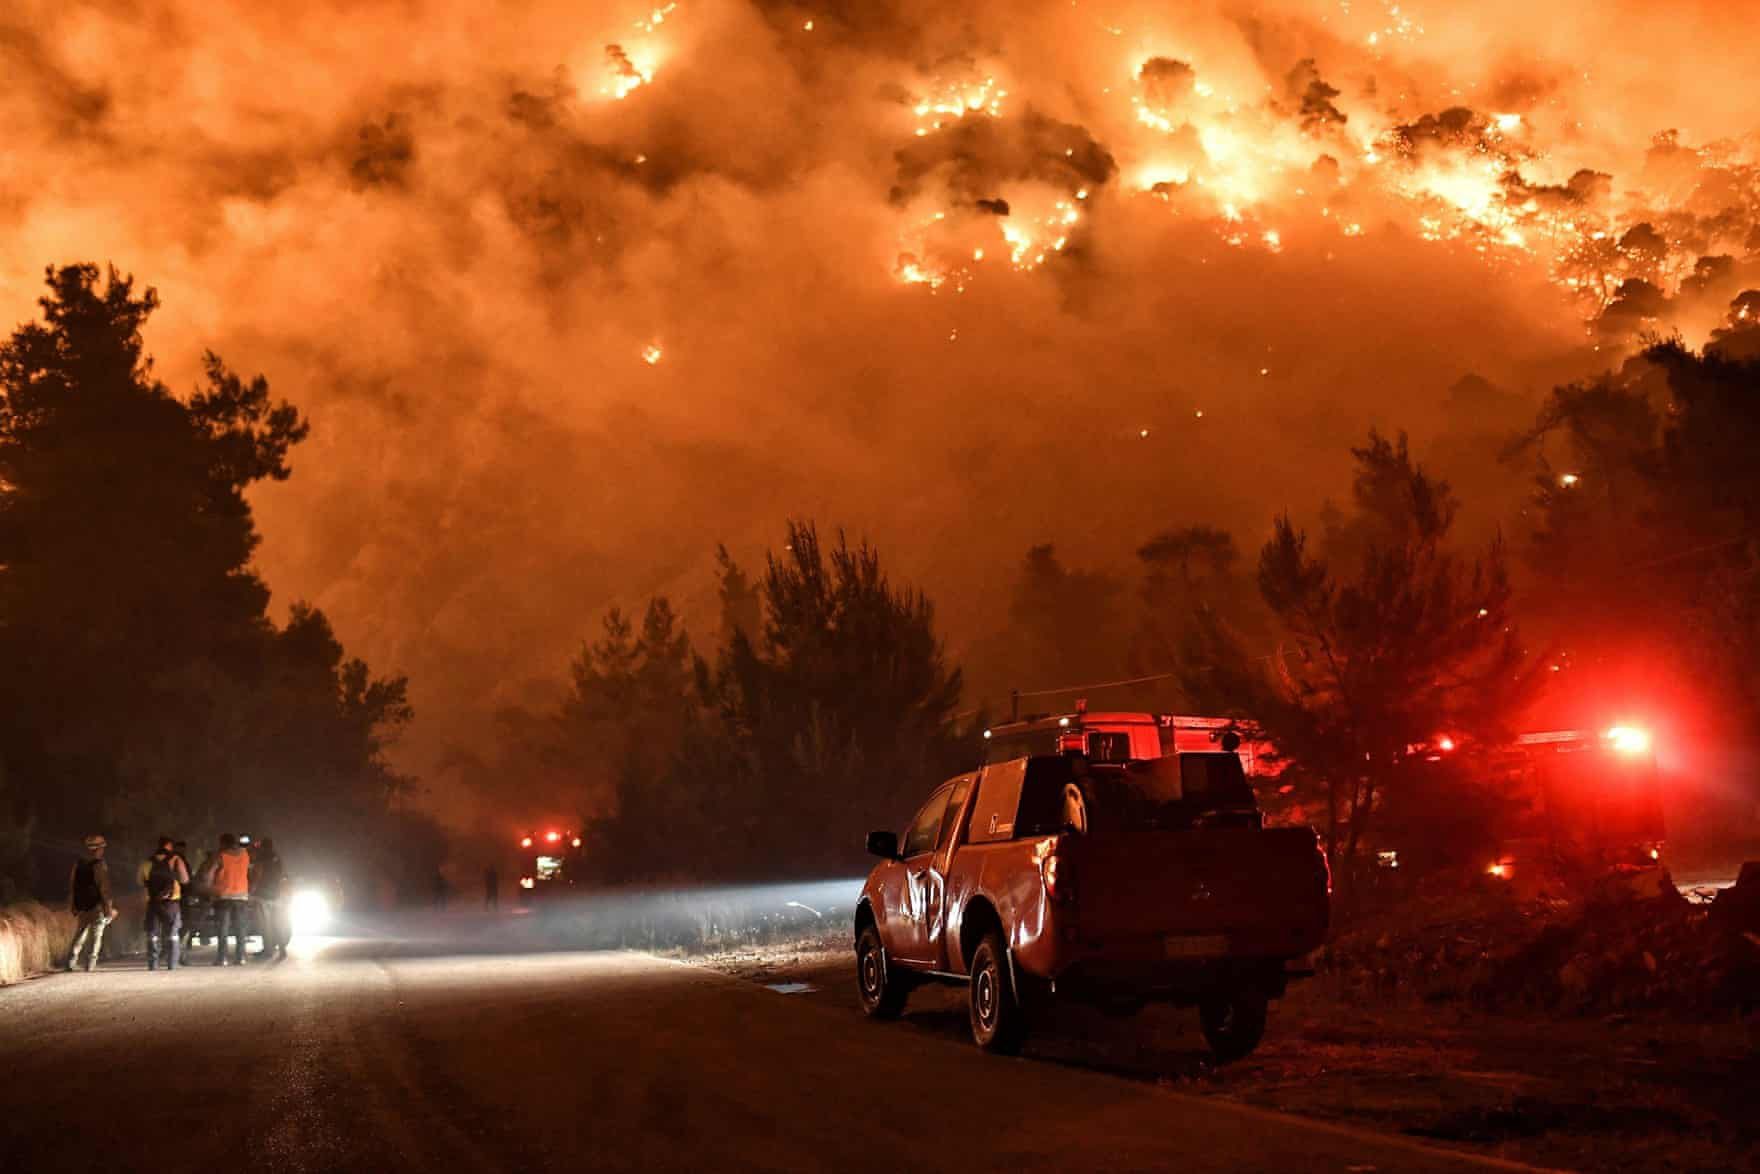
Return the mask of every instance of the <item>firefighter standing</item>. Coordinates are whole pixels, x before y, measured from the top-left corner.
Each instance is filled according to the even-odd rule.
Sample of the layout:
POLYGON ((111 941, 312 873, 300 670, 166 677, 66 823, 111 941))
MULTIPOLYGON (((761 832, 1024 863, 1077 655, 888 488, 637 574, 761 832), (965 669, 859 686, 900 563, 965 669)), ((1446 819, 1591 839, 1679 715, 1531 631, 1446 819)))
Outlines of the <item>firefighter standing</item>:
POLYGON ((87 971, 94 971, 99 957, 104 930, 116 915, 105 860, 106 841, 102 835, 93 834, 84 840, 86 856, 75 865, 70 876, 70 906, 77 919, 76 929, 67 963, 67 970, 75 970, 83 946, 90 940, 90 952, 87 971))
POLYGON ((271 839, 266 838, 257 845, 250 868, 250 891, 257 905, 260 931, 263 939, 262 956, 275 955, 285 960, 291 935, 289 912, 285 902, 286 871, 271 839))
POLYGON ((226 833, 220 839, 220 851, 212 861, 210 882, 216 913, 217 950, 213 965, 226 965, 226 945, 229 932, 235 939, 233 965, 244 965, 250 896, 249 877, 250 859, 234 834, 226 833))
POLYGON ((141 866, 139 878, 147 898, 145 921, 148 955, 147 969, 156 969, 163 948, 168 971, 176 969, 180 956, 181 902, 183 891, 190 881, 187 864, 176 851, 174 841, 169 837, 160 837, 156 851, 141 866))

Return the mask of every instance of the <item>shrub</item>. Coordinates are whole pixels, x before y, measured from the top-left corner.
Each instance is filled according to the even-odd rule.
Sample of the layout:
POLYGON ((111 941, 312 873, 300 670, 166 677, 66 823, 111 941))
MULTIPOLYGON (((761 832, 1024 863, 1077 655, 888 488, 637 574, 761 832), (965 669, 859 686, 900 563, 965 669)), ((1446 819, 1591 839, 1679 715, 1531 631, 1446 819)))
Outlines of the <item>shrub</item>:
POLYGON ((52 910, 32 901, 0 908, 0 985, 15 983, 33 974, 48 970, 63 960, 75 926, 74 918, 69 912, 52 910))

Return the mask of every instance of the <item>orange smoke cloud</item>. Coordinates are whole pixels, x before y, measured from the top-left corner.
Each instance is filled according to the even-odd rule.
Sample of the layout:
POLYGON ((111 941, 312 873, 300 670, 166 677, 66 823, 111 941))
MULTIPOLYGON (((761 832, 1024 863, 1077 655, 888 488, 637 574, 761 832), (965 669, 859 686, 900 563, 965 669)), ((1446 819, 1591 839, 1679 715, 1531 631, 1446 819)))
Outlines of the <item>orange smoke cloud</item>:
POLYGON ((1201 520, 1253 530, 1272 508, 1336 490, 1346 444, 1371 423, 1436 435, 1448 387, 1471 372, 1519 396, 1609 363, 1645 328, 1706 335, 1760 279, 1757 48, 1725 5, 1280 3, 980 5, 683 1, 666 5, 413 3, 157 6, 152 20, 28 0, 0 15, 7 153, 0 160, 0 308, 23 320, 48 262, 109 260, 160 288, 165 305, 148 338, 173 386, 190 384, 202 346, 267 376, 315 421, 290 482, 261 490, 262 568, 281 599, 312 598, 374 663, 413 674, 428 747, 456 720, 556 672, 603 607, 663 590, 706 613, 706 556, 720 539, 750 553, 791 513, 865 530, 941 601, 957 647, 982 627, 998 569, 1031 542, 1053 540, 1079 561, 1119 558, 1160 527, 1201 520))

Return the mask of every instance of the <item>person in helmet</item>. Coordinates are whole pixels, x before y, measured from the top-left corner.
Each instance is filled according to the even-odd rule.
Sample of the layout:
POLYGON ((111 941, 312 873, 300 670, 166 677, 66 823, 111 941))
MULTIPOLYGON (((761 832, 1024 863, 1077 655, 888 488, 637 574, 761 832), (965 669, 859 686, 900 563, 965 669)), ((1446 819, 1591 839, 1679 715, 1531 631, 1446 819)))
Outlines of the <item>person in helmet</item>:
POLYGON ((84 840, 85 856, 75 864, 70 877, 70 907, 76 918, 76 929, 66 967, 70 971, 76 969, 79 957, 86 943, 90 941, 90 952, 86 968, 89 972, 95 970, 105 929, 118 913, 112 899, 105 856, 106 840, 102 835, 93 834, 84 840))
POLYGON ((213 966, 225 965, 228 935, 234 938, 233 965, 244 965, 250 896, 249 881, 250 857, 237 836, 227 833, 220 837, 220 851, 212 862, 210 885, 215 903, 218 944, 213 966))

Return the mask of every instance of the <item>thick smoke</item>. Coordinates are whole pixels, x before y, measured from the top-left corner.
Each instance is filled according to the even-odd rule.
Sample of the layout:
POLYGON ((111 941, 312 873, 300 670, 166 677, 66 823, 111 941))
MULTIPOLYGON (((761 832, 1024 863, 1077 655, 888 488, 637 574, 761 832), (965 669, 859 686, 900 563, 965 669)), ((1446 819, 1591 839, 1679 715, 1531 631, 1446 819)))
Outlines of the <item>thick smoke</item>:
POLYGON ((1339 491, 1350 443, 1369 425, 1411 429, 1420 450, 1454 425, 1449 390, 1469 373, 1518 398, 1616 361, 1645 329, 1708 338, 1756 276, 1760 49, 1731 5, 1533 4, 1103 4, 740 3, 484 5, 433 0, 293 6, 175 3, 113 10, 28 0, 0 14, 1 111, 10 136, 0 168, 0 304, 9 324, 31 315, 43 265, 85 259, 114 262, 162 291, 149 342, 174 386, 192 385, 201 347, 268 378, 315 421, 291 481, 260 492, 261 566, 280 600, 312 599, 375 666, 412 673, 421 721, 409 751, 417 767, 558 672, 605 606, 667 591, 707 635, 715 543, 751 558, 791 514, 867 533, 896 569, 938 598, 956 652, 983 634, 1022 550, 1049 540, 1072 562, 1118 562, 1163 528, 1205 521, 1257 535, 1273 510, 1339 491))

